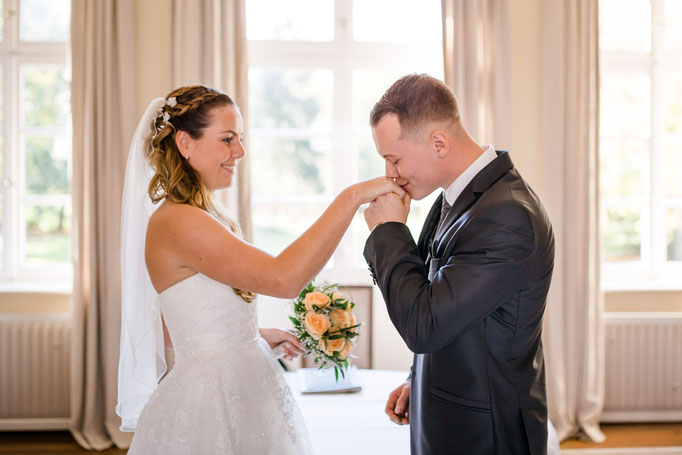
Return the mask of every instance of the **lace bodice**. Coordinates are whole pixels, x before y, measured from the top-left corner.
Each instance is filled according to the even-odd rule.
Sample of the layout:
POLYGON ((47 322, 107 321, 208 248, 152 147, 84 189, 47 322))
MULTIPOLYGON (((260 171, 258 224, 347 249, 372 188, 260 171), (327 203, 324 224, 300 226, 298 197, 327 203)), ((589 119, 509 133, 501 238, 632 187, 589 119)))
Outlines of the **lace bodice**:
POLYGON ((169 287, 158 296, 160 308, 172 340, 176 356, 185 354, 201 352, 202 353, 238 350, 245 342, 253 340, 259 336, 257 329, 257 316, 255 304, 246 302, 233 292, 232 288, 216 281, 202 274, 198 273, 169 287), (201 311, 197 307, 197 302, 201 302, 201 311))

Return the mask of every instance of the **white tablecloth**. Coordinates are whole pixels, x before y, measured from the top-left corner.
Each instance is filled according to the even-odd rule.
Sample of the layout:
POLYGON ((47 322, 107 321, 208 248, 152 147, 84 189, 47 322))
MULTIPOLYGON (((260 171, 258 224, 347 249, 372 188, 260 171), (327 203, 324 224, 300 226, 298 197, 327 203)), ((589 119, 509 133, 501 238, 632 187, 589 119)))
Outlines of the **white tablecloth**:
MULTIPOLYGON (((407 378, 408 372, 404 371, 370 370, 357 370, 356 383, 362 387, 362 391, 355 393, 333 394, 301 394, 302 380, 297 373, 287 373, 286 376, 304 417, 317 455, 369 455, 379 454, 410 455, 409 434, 409 426, 400 426, 390 421, 384 411, 388 394, 407 378)), ((559 443, 553 426, 549 423, 548 455, 560 455, 559 443)))
POLYGON ((378 454, 409 455, 410 451, 409 438, 409 426, 400 426, 390 421, 384 410, 389 393, 407 378, 409 372, 403 371, 369 370, 358 370, 355 382, 362 387, 362 391, 355 393, 329 394, 301 394, 300 378, 294 373, 287 373, 287 378, 305 419, 317 455, 363 455, 378 454))

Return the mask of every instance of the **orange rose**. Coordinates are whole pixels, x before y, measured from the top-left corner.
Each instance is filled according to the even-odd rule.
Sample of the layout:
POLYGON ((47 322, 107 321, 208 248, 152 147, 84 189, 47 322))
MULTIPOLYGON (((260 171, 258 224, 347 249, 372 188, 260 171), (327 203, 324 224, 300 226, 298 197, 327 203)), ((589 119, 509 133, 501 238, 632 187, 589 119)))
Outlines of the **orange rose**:
POLYGON ((320 349, 324 351, 325 355, 332 356, 334 351, 341 351, 345 348, 346 342, 345 338, 337 338, 339 339, 328 340, 320 339, 318 345, 320 349))
POLYGON ((352 346, 350 342, 347 342, 346 344, 339 354, 339 358, 342 359, 342 360, 347 358, 350 352, 350 350, 352 346))
POLYGON ((328 317, 323 314, 319 314, 313 311, 309 311, 305 317, 304 323, 306 330, 314 339, 319 340, 322 336, 325 333, 329 330, 330 326, 330 321, 328 317))
POLYGON ((313 304, 320 308, 326 308, 331 302, 330 298, 326 295, 322 293, 318 292, 309 292, 306 296, 304 300, 305 307, 309 311, 313 310, 313 304))
MULTIPOLYGON (((355 315, 353 311, 350 308, 346 311, 349 316, 349 325, 346 327, 349 327, 353 326, 357 324, 355 315)), ((357 328, 354 328, 349 331, 353 332, 357 332, 357 328)))
POLYGON ((348 312, 344 310, 339 308, 335 308, 330 311, 329 314, 332 326, 336 328, 346 328, 351 326, 351 316, 348 312))

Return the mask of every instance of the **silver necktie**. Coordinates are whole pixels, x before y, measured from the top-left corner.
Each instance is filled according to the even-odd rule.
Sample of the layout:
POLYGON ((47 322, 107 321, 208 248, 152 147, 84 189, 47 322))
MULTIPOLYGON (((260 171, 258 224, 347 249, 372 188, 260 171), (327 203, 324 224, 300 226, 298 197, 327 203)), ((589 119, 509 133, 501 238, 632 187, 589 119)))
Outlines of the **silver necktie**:
POLYGON ((447 214, 451 207, 446 198, 445 199, 445 194, 443 194, 443 198, 440 216, 440 218, 435 232, 438 232, 447 214))

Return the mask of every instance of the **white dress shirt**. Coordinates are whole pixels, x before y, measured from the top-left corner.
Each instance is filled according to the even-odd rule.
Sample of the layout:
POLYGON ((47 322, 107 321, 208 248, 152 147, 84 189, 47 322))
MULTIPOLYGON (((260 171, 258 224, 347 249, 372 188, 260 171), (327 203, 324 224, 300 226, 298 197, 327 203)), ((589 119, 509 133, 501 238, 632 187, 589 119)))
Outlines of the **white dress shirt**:
POLYGON ((466 186, 469 184, 480 171, 497 158, 497 153, 492 145, 484 146, 485 150, 474 162, 451 183, 445 191, 445 197, 448 204, 452 206, 466 186))

